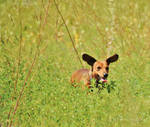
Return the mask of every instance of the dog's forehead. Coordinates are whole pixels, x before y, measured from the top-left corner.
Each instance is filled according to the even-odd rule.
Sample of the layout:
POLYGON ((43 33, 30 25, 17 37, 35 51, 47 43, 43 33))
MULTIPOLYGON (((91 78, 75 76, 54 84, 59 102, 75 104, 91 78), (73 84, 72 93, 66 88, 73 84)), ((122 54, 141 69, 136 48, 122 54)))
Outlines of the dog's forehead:
POLYGON ((94 66, 98 67, 97 66, 103 67, 107 67, 108 65, 106 61, 96 61, 94 64, 94 66))

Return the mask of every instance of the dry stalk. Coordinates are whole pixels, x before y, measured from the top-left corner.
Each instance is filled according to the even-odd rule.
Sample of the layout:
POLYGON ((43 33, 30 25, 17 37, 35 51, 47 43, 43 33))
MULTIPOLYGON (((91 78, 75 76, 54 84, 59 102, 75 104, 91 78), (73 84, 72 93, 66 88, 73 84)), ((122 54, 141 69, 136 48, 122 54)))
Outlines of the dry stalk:
POLYGON ((61 17, 62 20, 64 24, 68 34, 73 46, 74 50, 81 65, 83 67, 82 61, 81 60, 79 56, 79 54, 75 46, 74 40, 72 39, 71 34, 68 27, 62 14, 58 7, 58 6, 55 0, 54 1, 54 3, 58 12, 61 17))
MULTIPOLYGON (((33 60, 28 72, 23 84, 22 88, 19 94, 19 97, 17 98, 16 105, 15 104, 13 114, 10 121, 10 126, 9 124, 8 122, 9 127, 11 127, 13 122, 14 117, 19 106, 19 102, 21 101, 21 98, 23 94, 24 90, 27 85, 28 80, 32 72, 34 66, 39 55, 39 47, 41 43, 41 39, 42 41, 41 37, 41 33, 44 28, 44 27, 46 24, 48 13, 49 8, 50 4, 50 0, 49 1, 45 14, 45 16, 43 21, 43 25, 42 22, 42 18, 40 18, 40 31, 38 35, 39 40, 37 45, 37 49, 33 60)), ((10 112, 8 116, 10 117, 11 111, 10 109, 10 112)))

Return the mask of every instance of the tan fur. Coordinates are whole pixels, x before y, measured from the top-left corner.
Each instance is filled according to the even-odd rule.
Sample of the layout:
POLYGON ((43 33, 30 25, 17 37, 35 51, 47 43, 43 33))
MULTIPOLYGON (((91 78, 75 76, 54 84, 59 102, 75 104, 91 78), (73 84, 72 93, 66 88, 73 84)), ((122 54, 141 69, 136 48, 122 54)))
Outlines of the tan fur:
MULTIPOLYGON (((76 71, 72 74, 71 81, 72 84, 76 82, 77 83, 79 83, 84 82, 82 83, 89 87, 90 83, 90 78, 89 71, 91 70, 85 69, 81 69, 76 71)), ((76 86, 76 85, 75 84, 75 86, 76 86)))
MULTIPOLYGON (((90 88, 91 81, 89 81, 93 78, 97 80, 98 82, 101 79, 107 79, 107 78, 109 71, 109 64, 117 60, 118 59, 118 55, 116 53, 114 56, 110 57, 104 61, 98 61, 96 60, 92 57, 86 54, 84 55, 83 56, 83 60, 85 60, 88 64, 92 66, 92 67, 91 71, 90 69, 81 69, 74 72, 71 77, 71 82, 72 84, 76 83, 80 84, 83 83, 82 87, 83 89, 85 85, 86 86, 89 88, 90 88)), ((79 85, 75 85, 73 86, 77 86, 79 85)))

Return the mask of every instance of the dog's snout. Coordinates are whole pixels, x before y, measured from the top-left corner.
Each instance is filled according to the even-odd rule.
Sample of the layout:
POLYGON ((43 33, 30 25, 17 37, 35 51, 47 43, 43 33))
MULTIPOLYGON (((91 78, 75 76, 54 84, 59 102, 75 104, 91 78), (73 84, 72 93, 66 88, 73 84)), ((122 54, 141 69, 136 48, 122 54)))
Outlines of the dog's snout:
POLYGON ((104 78, 107 78, 108 76, 108 74, 106 73, 104 73, 104 78))

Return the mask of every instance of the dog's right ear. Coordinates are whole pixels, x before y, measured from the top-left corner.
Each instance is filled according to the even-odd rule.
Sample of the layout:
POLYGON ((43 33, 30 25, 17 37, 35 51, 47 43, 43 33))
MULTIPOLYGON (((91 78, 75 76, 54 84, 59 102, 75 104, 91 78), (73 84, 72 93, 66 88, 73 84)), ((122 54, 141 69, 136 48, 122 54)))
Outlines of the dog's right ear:
POLYGON ((87 54, 83 54, 82 57, 82 59, 88 63, 89 65, 93 66, 93 65, 97 60, 91 56, 90 56, 87 54))
POLYGON ((107 60, 108 65, 113 62, 117 61, 119 57, 119 55, 118 54, 114 54, 114 55, 108 58, 107 58, 106 62, 107 60))

